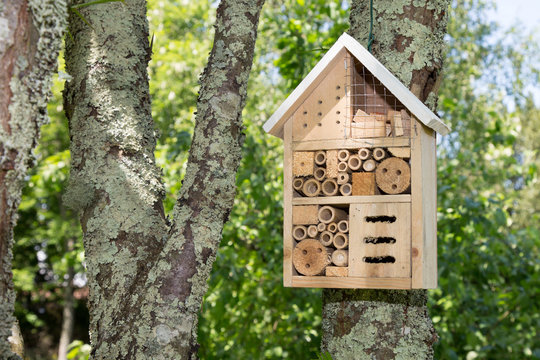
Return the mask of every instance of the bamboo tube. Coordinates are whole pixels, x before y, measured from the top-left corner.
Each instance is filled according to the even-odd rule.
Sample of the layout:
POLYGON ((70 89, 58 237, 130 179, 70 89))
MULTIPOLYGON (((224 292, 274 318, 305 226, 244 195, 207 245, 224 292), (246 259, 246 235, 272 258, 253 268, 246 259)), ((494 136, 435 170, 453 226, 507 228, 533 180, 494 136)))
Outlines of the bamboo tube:
POLYGON ((338 161, 346 162, 349 158, 350 154, 349 150, 343 149, 338 151, 338 161))
POLYGON ((364 160, 363 167, 364 171, 369 172, 374 171, 376 167, 376 163, 374 160, 370 159, 365 161, 364 160))
POLYGON ((336 249, 343 249, 347 248, 348 244, 348 235, 340 232, 336 234, 335 234, 333 238, 333 243, 336 249))
POLYGON ((318 223, 317 226, 317 228, 318 232, 322 232, 326 230, 326 224, 322 223, 318 223))
POLYGON ((350 177, 349 173, 345 172, 339 172, 337 178, 337 183, 341 185, 349 182, 350 177))
POLYGON ((349 170, 347 162, 339 162, 338 165, 338 175, 339 177, 339 172, 348 172, 349 170))
POLYGON ((323 231, 322 233, 321 231, 320 240, 321 244, 325 246, 329 246, 332 245, 333 241, 333 234, 329 231, 323 231))
POLYGON ((394 157, 386 159, 380 163, 375 174, 377 186, 383 191, 388 194, 398 194, 404 192, 409 186, 411 181, 411 177, 409 165, 403 160, 399 158, 394 157))
POLYGON ((344 196, 351 196, 352 192, 352 188, 351 184, 347 183, 340 185, 340 186, 339 190, 341 195, 344 196))
POLYGON ((319 181, 323 181, 325 179, 326 175, 326 169, 322 167, 317 167, 314 172, 314 178, 319 181))
POLYGON ((386 156, 386 152, 384 149, 380 148, 375 148, 373 151, 373 157, 376 161, 380 161, 384 159, 386 156))
POLYGON ((338 185, 335 179, 326 179, 322 184, 322 191, 324 195, 329 196, 333 196, 337 194, 339 190, 338 185))
POLYGON ((348 266, 348 251, 346 250, 335 250, 332 254, 332 262, 337 266, 348 266))
POLYGON ((348 163, 348 168, 352 171, 356 171, 360 169, 362 165, 362 161, 360 159, 358 155, 351 155, 348 160, 347 165, 348 163))
POLYGON ((337 231, 337 224, 336 222, 332 222, 327 225, 327 230, 331 232, 332 233, 336 233, 337 231))
POLYGON ((370 158, 371 156, 371 151, 367 148, 361 148, 358 152, 358 153, 360 160, 366 160, 370 158))
POLYGON ((301 275, 312 276, 322 274, 327 266, 331 263, 331 258, 332 250, 322 245, 319 241, 312 239, 306 239, 297 244, 293 252, 292 260, 295 268, 301 275))
POLYGON ((293 181, 293 188, 298 191, 301 191, 304 183, 304 180, 301 178, 295 178, 293 181))
POLYGON ((315 238, 318 234, 318 230, 316 225, 310 225, 307 229, 307 235, 311 238, 315 238))
POLYGON ((349 229, 349 221, 347 220, 342 220, 338 222, 337 227, 339 232, 344 233, 348 233, 349 229))
POLYGON ((321 185, 317 180, 313 179, 309 179, 304 182, 303 187, 302 189, 304 194, 309 197, 316 197, 314 196, 320 195, 319 194, 321 190, 321 185))
POLYGON ((325 164, 326 162, 326 152, 324 151, 317 151, 315 154, 315 159, 314 159, 316 164, 321 166, 325 164))
POLYGON ((298 225, 293 228, 293 238, 299 241, 305 239, 307 236, 307 230, 306 226, 300 225, 298 225))
POLYGON ((333 206, 323 206, 319 209, 318 218, 319 216, 319 221, 323 223, 328 224, 332 222, 337 222, 339 221, 348 219, 348 215, 344 210, 332 207, 333 206))

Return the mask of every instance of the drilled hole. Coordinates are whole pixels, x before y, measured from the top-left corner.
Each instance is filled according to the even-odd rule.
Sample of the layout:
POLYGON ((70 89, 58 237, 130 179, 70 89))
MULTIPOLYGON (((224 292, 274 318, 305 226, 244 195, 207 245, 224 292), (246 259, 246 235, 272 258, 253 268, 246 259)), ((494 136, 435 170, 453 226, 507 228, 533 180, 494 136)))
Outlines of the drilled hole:
POLYGON ((318 116, 322 116, 322 112, 320 112, 319 111, 318 116))
POLYGON ((340 100, 340 96, 336 96, 336 99, 339 100, 340 100))
POLYGON ((380 256, 376 257, 364 257, 363 260, 364 262, 369 263, 395 263, 395 258, 392 256, 380 256))
POLYGON ((337 119, 336 124, 340 124, 340 121, 338 120, 337 119))
POLYGON ((336 114, 339 115, 340 113, 339 109, 337 112, 336 110, 336 114))
POLYGON ((337 91, 338 90, 341 88, 338 84, 336 87, 337 91))
POLYGON ((397 170, 396 173, 398 176, 402 174, 401 170, 397 170))
POLYGON ((321 250, 323 249, 319 248, 316 250, 320 253, 323 251, 321 250))
POLYGON ((387 173, 388 169, 387 171, 387 168, 383 168, 382 171, 382 173, 387 173))
POLYGON ((322 123, 318 123, 318 126, 321 127, 322 125, 322 123))
POLYGON ((396 241, 396 239, 392 237, 365 237, 364 239, 364 243, 369 244, 394 244, 396 241))
POLYGON ((306 264, 305 266, 306 268, 310 268, 310 264, 306 264))
POLYGON ((394 216, 386 216, 382 215, 380 216, 367 216, 365 219, 366 222, 373 222, 371 223, 380 222, 384 222, 393 223, 396 221, 396 217, 394 216))
POLYGON ((308 124, 306 123, 304 123, 303 126, 305 128, 307 128, 308 124))
POLYGON ((302 253, 303 255, 307 255, 307 251, 305 250, 303 250, 302 253))
POLYGON ((302 166, 305 166, 305 164, 306 163, 302 162, 301 161, 300 166, 304 167, 302 166))
POLYGON ((321 104, 322 104, 322 100, 318 100, 318 103, 321 104))
POLYGON ((393 184, 392 187, 393 190, 397 189, 397 185, 393 184))
POLYGON ((303 111, 303 115, 307 115, 307 111, 303 111))

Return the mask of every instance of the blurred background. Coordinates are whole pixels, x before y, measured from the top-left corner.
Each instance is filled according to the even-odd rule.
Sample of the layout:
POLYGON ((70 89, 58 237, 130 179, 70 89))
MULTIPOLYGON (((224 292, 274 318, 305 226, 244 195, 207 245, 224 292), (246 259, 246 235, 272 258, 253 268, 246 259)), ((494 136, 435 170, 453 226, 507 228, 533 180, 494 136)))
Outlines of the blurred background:
MULTIPOLYGON (((540 52, 539 47, 540 5, 530 0, 495 2, 487 0, 454 0, 450 10, 444 79, 440 92, 438 115, 452 126, 453 132, 438 142, 438 210, 439 288, 430 292, 430 314, 440 338, 435 348, 437 359, 540 359, 540 188, 538 168, 540 164, 540 52)), ((238 195, 224 234, 200 316, 200 359, 316 359, 321 335, 321 290, 282 287, 282 141, 264 133, 261 126, 348 26, 348 1, 331 0, 267 0, 260 24, 256 56, 250 80, 248 102, 243 114, 246 131, 243 162, 237 177, 238 195)), ((65 79, 61 57, 49 110, 51 123, 43 127, 40 146, 37 151, 37 165, 30 174, 21 206, 14 251, 14 280, 17 292, 16 315, 19 319, 29 359, 56 359, 59 345, 69 346, 69 359, 86 359, 88 355, 88 314, 86 307, 87 291, 81 231, 76 215, 65 207, 61 198, 67 184, 70 163, 68 127, 63 113, 61 93, 65 79)), ((154 55, 149 66, 154 119, 162 134, 156 152, 158 164, 163 167, 167 193, 166 210, 171 210, 184 173, 194 120, 199 77, 211 48, 216 1, 186 0, 149 0, 150 33, 154 35, 154 55)))

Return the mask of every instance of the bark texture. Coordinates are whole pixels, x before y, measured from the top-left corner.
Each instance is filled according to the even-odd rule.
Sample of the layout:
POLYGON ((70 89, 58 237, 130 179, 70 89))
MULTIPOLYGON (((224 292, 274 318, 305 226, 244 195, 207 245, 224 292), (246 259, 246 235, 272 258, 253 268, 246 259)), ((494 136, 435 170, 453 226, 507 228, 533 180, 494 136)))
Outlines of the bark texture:
POLYGON ((252 63, 259 16, 263 1, 222 0, 217 11, 214 45, 202 77, 194 135, 183 185, 170 223, 164 214, 162 202, 164 193, 159 170, 156 166, 153 153, 156 141, 150 109, 147 69, 150 54, 145 0, 128 0, 124 3, 112 3, 86 7, 81 11, 92 27, 88 26, 76 16, 69 16, 69 28, 74 40, 67 40, 66 67, 72 78, 65 90, 65 110, 70 121, 72 168, 67 200, 80 213, 90 289, 89 303, 92 359, 195 359, 197 355, 197 317, 225 222, 232 207, 235 194, 235 175, 240 162, 243 139, 241 113, 245 103, 247 83, 252 63))
MULTIPOLYGON (((433 359, 432 345, 437 341, 437 336, 428 313, 426 290, 397 291, 383 290, 352 290, 324 289, 323 294, 323 335, 321 349, 329 352, 334 360, 347 359, 433 359)), ((444 44, 443 38, 446 32, 448 0, 378 0, 373 2, 374 8, 373 40, 372 53, 421 100, 434 111, 437 103, 437 92, 441 78, 444 44)), ((349 34, 367 47, 369 31, 369 1, 354 0, 351 5, 349 34)))
POLYGON ((15 322, 13 314, 15 296, 13 288, 11 264, 12 258, 13 232, 17 219, 17 211, 20 201, 23 182, 29 168, 33 163, 32 151, 37 144, 40 126, 48 120, 46 106, 50 94, 51 76, 56 70, 58 53, 66 23, 67 10, 65 0, 15 0, 0 2, 0 359, 18 358, 11 351, 8 339, 12 334, 12 327, 15 322))

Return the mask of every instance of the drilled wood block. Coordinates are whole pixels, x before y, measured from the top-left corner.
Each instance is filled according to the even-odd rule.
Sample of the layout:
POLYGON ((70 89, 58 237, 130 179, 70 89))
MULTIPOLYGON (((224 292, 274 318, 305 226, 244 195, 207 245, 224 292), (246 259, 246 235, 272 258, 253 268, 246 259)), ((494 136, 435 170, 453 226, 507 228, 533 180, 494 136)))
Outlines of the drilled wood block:
POLYGON ((294 152, 293 159, 293 176, 312 176, 314 173, 314 158, 315 152, 294 152))
POLYGON ((318 224, 319 220, 318 219, 318 205, 302 205, 300 206, 293 206, 292 211, 292 225, 305 225, 318 224))
POLYGON ((377 191, 375 179, 375 174, 371 172, 366 173, 364 172, 356 172, 352 174, 352 196, 359 195, 373 195, 377 194, 377 191))
POLYGON ((348 267, 326 266, 326 276, 331 277, 347 277, 348 275, 348 267))

